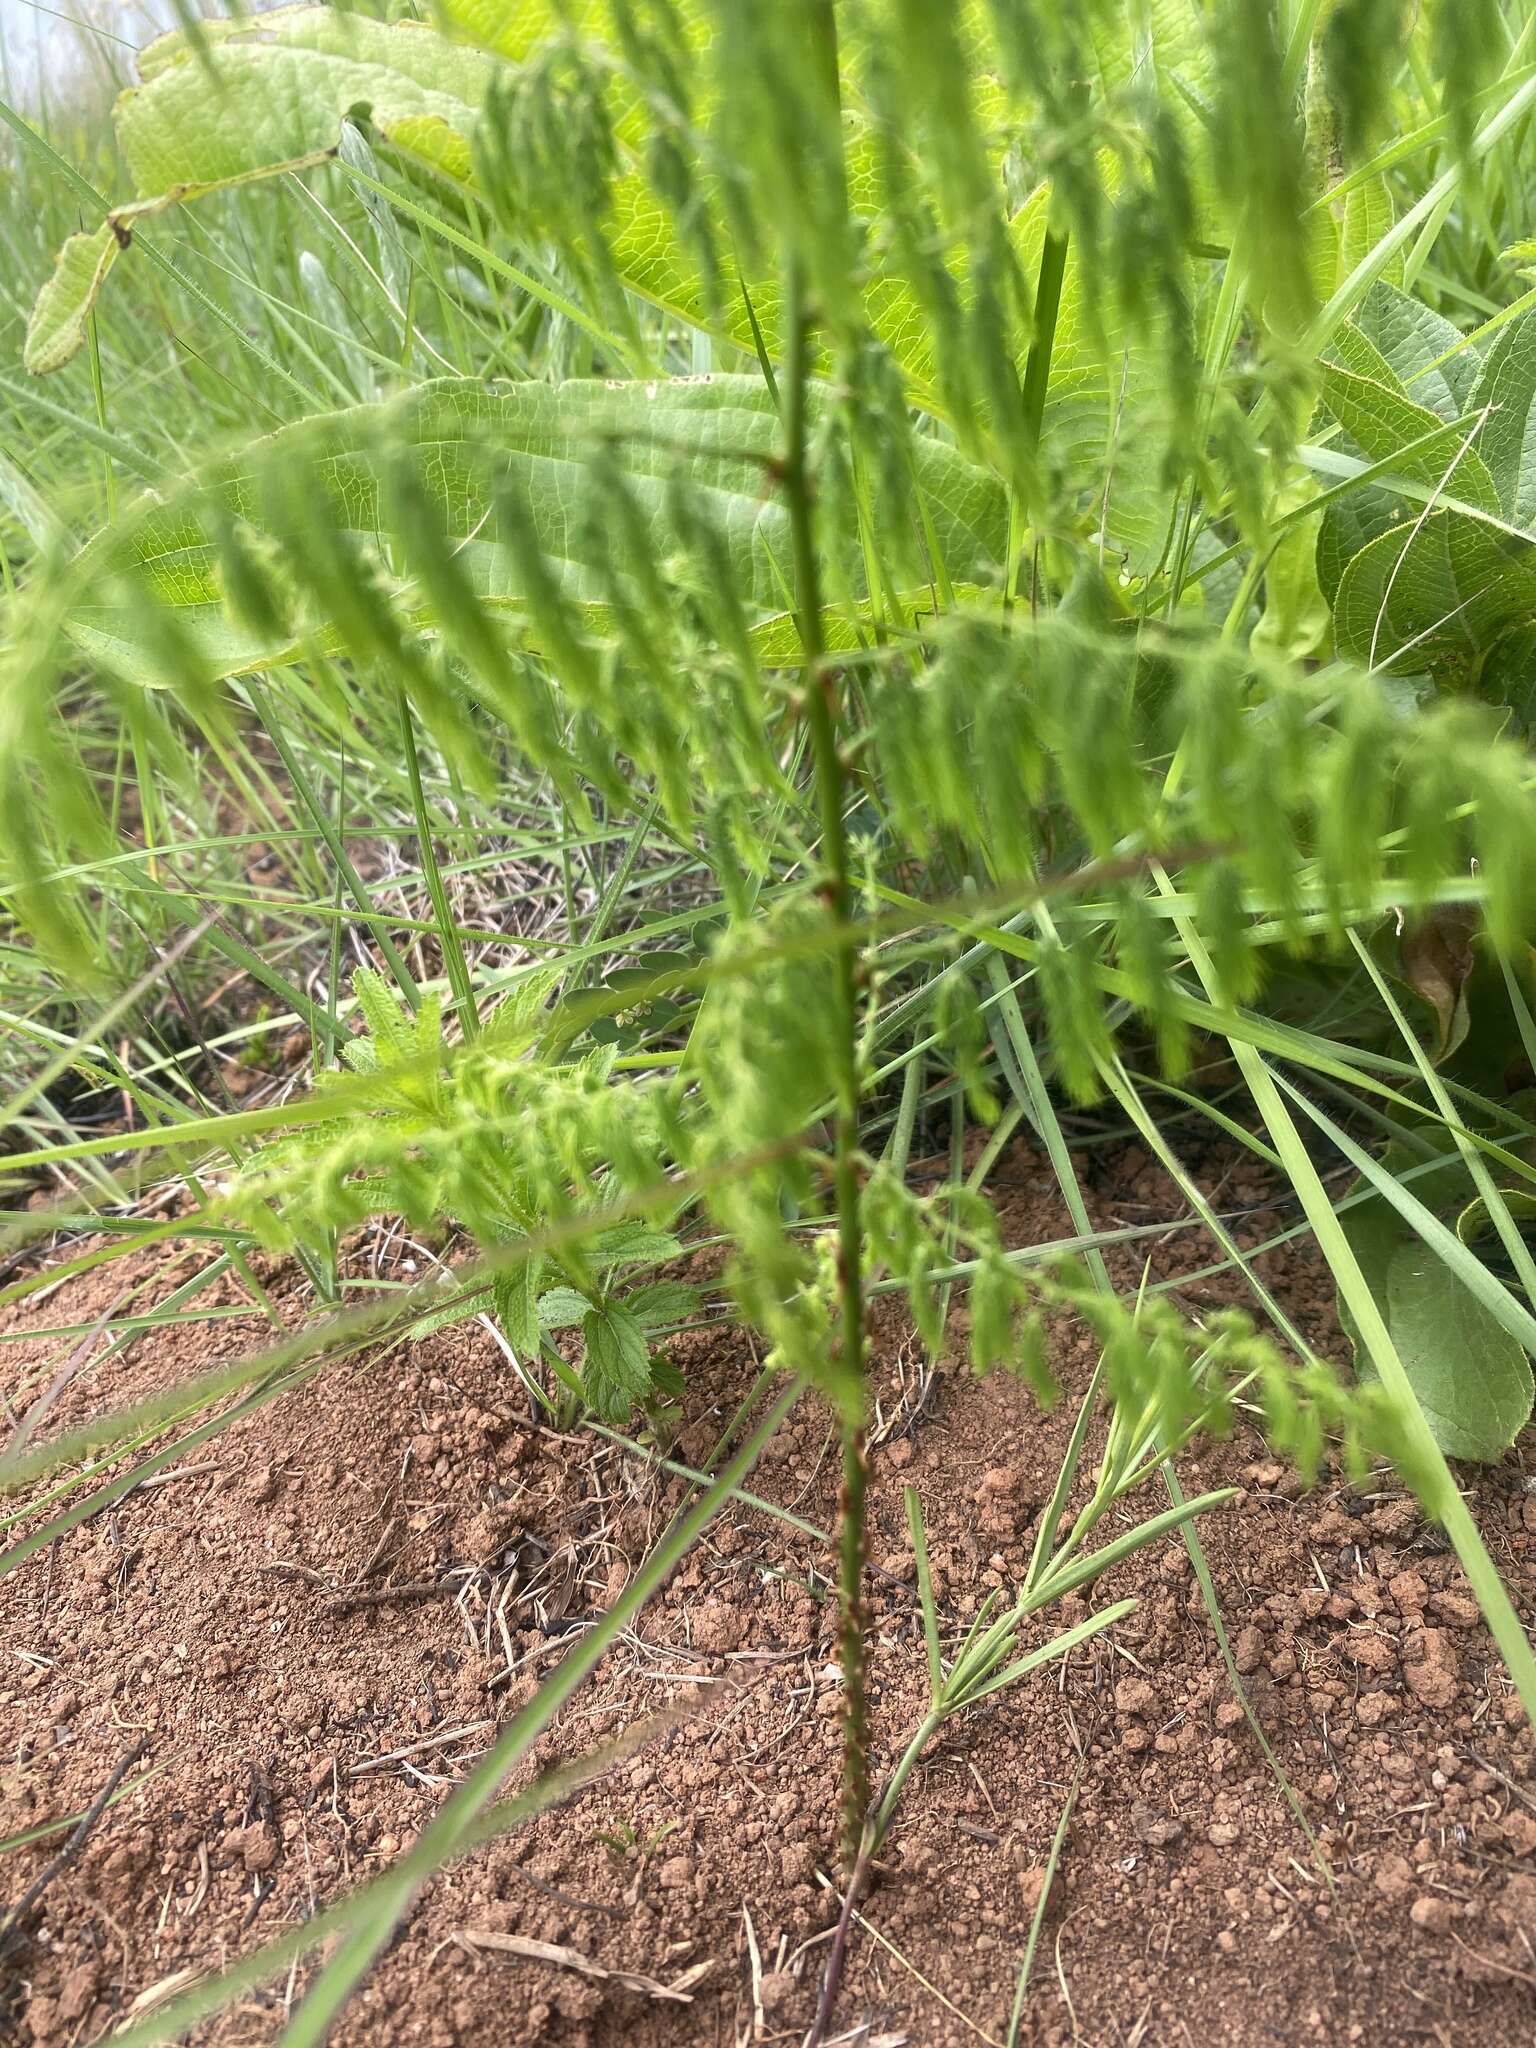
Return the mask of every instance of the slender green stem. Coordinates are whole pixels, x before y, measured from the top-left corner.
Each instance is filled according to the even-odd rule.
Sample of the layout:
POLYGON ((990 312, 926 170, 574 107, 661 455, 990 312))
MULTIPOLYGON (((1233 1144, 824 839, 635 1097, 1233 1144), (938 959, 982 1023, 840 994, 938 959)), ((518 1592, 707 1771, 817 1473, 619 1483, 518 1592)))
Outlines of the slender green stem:
POLYGON ((935 1704, 915 1730, 882 1794, 872 1833, 875 1845, 882 1839, 892 1820, 904 1786, 929 1743, 954 1711, 953 1704, 946 1698, 935 1704))
POLYGON ((414 1011, 420 1008, 421 996, 418 985, 391 938, 386 921, 378 914, 370 895, 291 745, 265 691, 248 683, 248 695, 262 725, 283 762, 292 784, 321 834, 404 999, 414 1011))
POLYGON ((838 743, 839 679, 823 659, 819 568, 815 544, 812 486, 807 464, 807 395, 811 325, 798 263, 790 272, 789 358, 783 394, 785 438, 782 480, 791 529, 803 662, 803 698, 812 751, 821 835, 821 899, 839 936, 832 962, 832 1000, 836 1041, 833 1177, 837 1220, 840 1345, 834 1377, 843 1450, 839 1534, 839 1576, 845 1723, 843 1825, 844 1854, 851 1868, 857 1858, 868 1804, 868 1740, 863 1598, 866 1557, 866 1460, 864 1436, 864 1314, 858 1125, 860 1083, 858 1050, 859 960, 853 926, 848 840, 844 817, 844 764, 838 743))
POLYGON ((413 712, 404 682, 397 686, 397 706, 403 750, 409 780, 421 862, 436 920, 446 973, 459 1009, 461 1027, 466 1041, 478 1035, 479 1023, 474 986, 438 864, 416 742, 413 712))
POLYGON ((1060 1856, 1069 1826, 1084 1768, 1080 1766, 1070 1789, 1053 1837, 1019 1972, 1006 2041, 1006 2048, 1016 2048, 1034 1959, 1060 1856))

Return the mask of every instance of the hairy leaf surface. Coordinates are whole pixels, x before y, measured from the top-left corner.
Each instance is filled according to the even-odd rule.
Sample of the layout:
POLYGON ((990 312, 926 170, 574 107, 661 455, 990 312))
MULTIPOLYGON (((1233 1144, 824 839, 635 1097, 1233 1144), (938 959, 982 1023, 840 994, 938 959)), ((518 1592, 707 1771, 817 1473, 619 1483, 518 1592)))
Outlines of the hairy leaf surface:
POLYGON ((1335 643, 1340 654, 1369 663, 1399 662, 1463 682, 1479 670, 1503 637, 1529 617, 1536 590, 1536 554, 1527 540, 1536 510, 1536 329, 1528 316, 1506 326, 1483 363, 1442 318, 1396 290, 1378 285, 1355 320, 1336 332, 1320 370, 1322 401, 1359 455, 1422 487, 1428 498, 1418 504, 1378 483, 1365 484, 1330 505, 1321 523, 1317 552, 1318 581, 1335 608, 1335 643))
POLYGON ((1357 327, 1345 326, 1334 339, 1339 359, 1321 365, 1324 402, 1355 444, 1371 462, 1391 461, 1400 474, 1497 516, 1501 511, 1500 493, 1478 449, 1481 444, 1479 415, 1443 423, 1435 412, 1411 400, 1386 361, 1357 327))

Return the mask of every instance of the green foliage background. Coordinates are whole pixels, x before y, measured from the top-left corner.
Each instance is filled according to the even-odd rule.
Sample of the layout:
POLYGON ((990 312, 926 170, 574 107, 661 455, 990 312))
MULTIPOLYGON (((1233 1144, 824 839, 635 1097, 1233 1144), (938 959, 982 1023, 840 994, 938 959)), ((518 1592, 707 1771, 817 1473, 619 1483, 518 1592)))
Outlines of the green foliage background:
MULTIPOLYGON (((202 1392, 264 1387, 330 1349, 464 1315, 491 1315, 536 1404, 660 1429, 679 1389, 667 1334, 715 1313, 749 1317, 782 1370, 827 1394, 858 1487, 863 1287, 898 1289, 933 1356, 956 1288, 968 1291, 974 1365, 1019 1369, 1049 1398, 1040 1316, 1069 1306, 1094 1328, 1118 1429, 1104 1501, 1243 1399, 1305 1466, 1335 1437, 1356 1464, 1387 1456, 1446 1525, 1529 1705, 1536 1661, 1444 1459, 1496 1459, 1530 1414, 1536 1319, 1531 759, 1536 565, 1536 334, 1529 131, 1536 94, 1536 21, 1524 1, 1411 9, 1374 0, 975 0, 951 10, 907 0, 445 0, 431 21, 307 5, 185 26, 143 53, 106 134, 6 115, 14 180, 0 220, 11 292, 0 480, 0 994, 9 1184, 50 1192, 9 1234, 80 1237, 76 1271, 172 1236, 204 1255, 153 1328, 231 1268, 262 1307, 254 1251, 291 1251, 315 1293, 313 1332, 202 1392), (1156 1288, 1118 1295, 1081 1199, 1080 1147, 1129 1128, 1151 1145, 1251 1291, 1253 1313, 1190 1321, 1156 1288), (1335 1278, 1360 1369, 1353 1386, 1313 1354, 1199 1191, 1199 1152, 1215 1129, 1275 1165, 1335 1278), (1080 1231, 1071 1247, 1004 1248, 984 1182, 1018 1129, 1047 1152, 1080 1231), (401 1219, 445 1253, 436 1282, 369 1295, 348 1248, 380 1219, 401 1219), (314 1082, 240 1107, 228 1071, 281 1036, 314 1082), (951 1180, 918 1194, 905 1171, 917 1139, 953 1158, 951 1180), (721 1281, 657 1270, 723 1244, 721 1281), (170 1225, 156 1211, 168 1176, 187 1198, 170 1225)), ((66 1520, 132 1478, 143 1414, 20 1461, 14 1486, 50 1473, 66 1520)), ((313 2039, 388 1916, 327 1965, 292 2038, 313 2039)), ((857 1532, 843 1558, 850 1645, 857 1640, 857 1532)))

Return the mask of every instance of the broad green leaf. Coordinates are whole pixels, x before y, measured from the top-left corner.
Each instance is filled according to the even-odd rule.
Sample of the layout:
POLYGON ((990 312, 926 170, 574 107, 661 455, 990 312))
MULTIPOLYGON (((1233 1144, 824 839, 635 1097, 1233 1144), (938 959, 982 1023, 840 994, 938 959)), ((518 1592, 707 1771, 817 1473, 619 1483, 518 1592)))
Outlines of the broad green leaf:
MULTIPOLYGON (((1532 1370, 1522 1347, 1379 1194, 1340 1213, 1339 1222, 1380 1311, 1438 1444, 1447 1455, 1489 1463, 1499 1457, 1530 1417, 1533 1398, 1532 1370)), ((1438 1207, 1455 1193, 1463 1178, 1451 1168, 1446 1173, 1422 1177, 1413 1184, 1420 1199, 1438 1207)), ((1370 1370, 1350 1315, 1341 1303, 1341 1318, 1357 1352, 1357 1370, 1370 1370)), ((1409 1161, 1390 1151, 1381 1162, 1387 1171, 1400 1171, 1409 1161)))
MULTIPOLYGON (((91 236, 72 238, 34 313, 26 360, 37 371, 57 368, 79 347, 86 318, 119 246, 127 247, 136 219, 223 188, 321 162, 336 151, 345 118, 365 115, 383 139, 456 184, 474 184, 472 139, 488 89, 505 62, 524 59, 563 24, 597 36, 607 29, 611 10, 593 0, 565 10, 542 0, 492 0, 463 5, 442 8, 448 26, 484 45, 473 49, 413 20, 388 24, 325 6, 287 6, 254 18, 200 24, 201 53, 180 29, 160 38, 139 59, 141 83, 120 96, 113 118, 138 198, 110 213, 107 225, 91 236)), ((621 79, 613 86, 615 128, 632 153, 613 184, 607 229, 615 272, 627 286, 688 323, 714 331, 752 353, 752 326, 739 292, 728 284, 717 307, 709 301, 696 267, 639 167, 644 108, 621 79)), ((877 280, 868 293, 873 323, 916 386, 926 390, 934 367, 920 310, 907 287, 877 280)), ((872 182, 873 145, 857 125, 849 143, 851 181, 861 191, 872 182)), ((757 293, 757 313, 771 340, 779 325, 776 293, 757 293)), ((703 37, 699 9, 683 8, 690 35, 703 37)))
MULTIPOLYGON (((1470 1248, 1486 1240, 1498 1241, 1498 1230, 1485 1197, 1479 1196, 1458 1217, 1456 1226, 1458 1238, 1470 1248)), ((1536 1195, 1524 1190, 1500 1189, 1500 1196, 1511 1218, 1528 1232, 1536 1226, 1536 1195)))
MULTIPOLYGON (((1427 358, 1418 346, 1422 335, 1411 317, 1424 309, 1382 284, 1368 298, 1359 318, 1337 329, 1319 366, 1322 400, 1358 453, 1371 463, 1391 462, 1394 473, 1422 484, 1428 490, 1499 516, 1502 510, 1497 489, 1474 444, 1480 437, 1480 413, 1449 404, 1449 387, 1425 391, 1422 398, 1445 398, 1448 408, 1422 402, 1416 385, 1412 395, 1402 377, 1427 358)), ((1368 483, 1329 504, 1319 528, 1316 561, 1319 584, 1330 604, 1336 603, 1346 567, 1368 544, 1416 516, 1420 508, 1379 483, 1368 483)))
MULTIPOLYGON (((473 136, 487 89, 504 63, 524 60, 564 22, 581 34, 606 34, 612 10, 597 0, 559 8, 550 0, 447 0, 440 11, 449 30, 483 45, 473 50, 418 22, 385 23, 324 7, 290 6, 253 18, 200 24, 201 51, 181 30, 159 39, 140 57, 141 84, 121 96, 113 116, 138 197, 91 234, 72 238, 37 301, 25 353, 33 371, 57 369, 78 350, 89 311, 137 219, 215 190, 318 163, 335 153, 345 119, 366 117, 381 137, 432 171, 460 185, 474 186, 473 136)), ((1089 308, 1075 251, 1068 254, 1043 431, 1044 449, 1065 475, 1093 475, 1114 455, 1107 527, 1136 572, 1150 567, 1164 544, 1161 465, 1166 433, 1143 361, 1127 359, 1113 304, 1089 308)), ((727 276, 715 301, 704 289, 693 257, 644 175, 646 109, 615 67, 612 112, 623 149, 605 228, 616 277, 669 314, 753 353, 753 326, 740 292, 727 276)), ((1098 50, 1102 88, 1119 91, 1147 61, 1175 67, 1181 80, 1199 76, 1209 54, 1189 0, 1159 0, 1149 11, 1148 40, 1134 51, 1116 34, 1098 50)), ((865 291, 871 326, 891 350, 918 401, 937 411, 932 334, 914 293, 897 275, 875 275, 865 291)), ((848 181, 856 208, 873 219, 880 198, 879 147, 853 97, 847 117, 848 181)), ((1010 228, 1026 275, 1037 267, 1050 195, 1043 186, 1015 213, 1010 228)), ((777 349, 781 314, 776 281, 753 282, 754 309, 770 350, 777 349)), ((698 45, 706 34, 704 10, 689 0, 679 11, 687 35, 698 45)), ((982 47, 985 10, 969 7, 972 48, 982 47)), ((957 246, 946 258, 963 288, 964 253, 957 246)), ((978 74, 978 88, 995 96, 995 82, 978 74)))
POLYGON ((332 7, 295 5, 263 14, 199 24, 204 38, 211 38, 207 62, 180 29, 157 39, 137 59, 141 85, 120 96, 113 122, 138 193, 188 199, 210 188, 261 176, 273 167, 335 148, 342 118, 363 110, 378 130, 425 162, 462 181, 470 170, 469 134, 495 69, 486 54, 452 43, 415 20, 386 23, 332 7))
POLYGON ((678 1239, 669 1232, 659 1231, 646 1222, 635 1220, 618 1225, 605 1231, 593 1241, 590 1250, 595 1262, 606 1267, 642 1262, 653 1263, 679 1256, 684 1248, 678 1239))
MULTIPOLYGON (((1194 91, 1203 87, 1211 72, 1210 48, 1197 0, 1142 0, 1136 10, 1136 32, 1130 35, 1114 9, 1082 9, 1084 31, 1094 50, 1100 77, 1106 88, 1114 89, 1136 84, 1150 69, 1160 73, 1165 81, 1178 78, 1194 91)), ((1188 105, 1181 118, 1193 123, 1198 117, 1188 105)))
MULTIPOLYGON (((1446 421, 1408 397, 1391 366, 1361 330, 1351 324, 1339 330, 1329 346, 1332 358, 1319 365, 1322 400, 1356 449, 1369 463, 1392 462, 1394 474, 1496 517, 1501 515, 1500 497, 1491 474, 1473 444, 1479 437, 1479 417, 1446 421)), ((1420 509, 1379 483, 1362 485, 1328 507, 1319 529, 1315 560, 1322 593, 1337 606, 1346 569, 1371 543, 1412 521, 1420 509)))
MULTIPOLYGON (((562 28, 600 42, 610 37, 613 12, 611 0, 436 0, 434 11, 446 28, 505 60, 522 60, 562 28)), ((706 19, 699 0, 671 0, 671 10, 688 44, 697 50, 706 38, 706 19)))
POLYGON ((581 1323, 588 1314, 593 1312, 591 1300, 574 1288, 558 1287, 547 1291, 540 1296, 537 1305, 538 1324, 547 1329, 561 1329, 581 1323))
POLYGON ((624 1298, 626 1307, 646 1329, 651 1330, 683 1322, 697 1310, 700 1297, 698 1288, 684 1282, 672 1281, 659 1281, 627 1291, 624 1298))
POLYGON ((1469 411, 1480 368, 1479 358, 1459 330, 1440 314, 1383 279, 1372 286, 1363 300, 1353 322, 1387 361, 1414 401, 1449 421, 1469 411))
POLYGON ((1319 365, 1323 401, 1360 451, 1372 462, 1392 461, 1402 475, 1497 516, 1501 510, 1500 496, 1486 464, 1476 451, 1479 423, 1476 417, 1442 425, 1436 414, 1411 400, 1382 356, 1359 330, 1347 325, 1336 334, 1330 346, 1335 358, 1319 365))
POLYGON ((1402 529, 1418 510, 1405 500, 1372 483, 1354 488, 1328 505, 1319 524, 1316 549, 1316 568, 1319 587, 1330 608, 1335 605, 1345 572, 1355 557, 1372 542, 1395 529, 1402 529))
MULTIPOLYGON (((1328 284, 1327 297, 1331 295, 1393 226, 1396 216, 1387 180, 1383 173, 1349 190, 1342 202, 1336 202, 1332 208, 1337 222, 1339 255, 1337 276, 1328 284)), ((1401 262, 1398 258, 1385 282, 1396 283, 1401 275, 1401 262)))
MULTIPOLYGON (((1062 282, 1042 425, 1041 454, 1063 477, 1109 478, 1103 530, 1132 577, 1151 574, 1162 555, 1168 538, 1169 502, 1166 481, 1168 406, 1156 347, 1145 332, 1131 334, 1108 293, 1091 300, 1075 246, 1069 245, 1062 282)), ((1011 222, 1012 239, 1025 275, 1037 275, 1049 220, 1050 190, 1041 186, 1030 197, 1011 222)), ((1117 179, 1112 166, 1105 166, 1106 187, 1112 192, 1117 179)))
POLYGON ((1536 519, 1536 314, 1529 313, 1505 326, 1494 341, 1471 399, 1473 409, 1487 408, 1488 416, 1477 445, 1493 477, 1504 513, 1512 523, 1529 528, 1536 519))
POLYGON ((1335 605, 1335 643, 1341 657, 1380 667, 1407 653, 1413 666, 1469 675, 1484 652, 1507 630, 1528 620, 1536 609, 1536 547, 1523 546, 1465 516, 1440 511, 1402 524, 1372 541, 1351 559, 1339 585, 1335 605))
POLYGON ((492 1287, 492 1296, 503 1331, 520 1359, 531 1360, 538 1355, 540 1340, 540 1318, 536 1306, 540 1278, 547 1264, 545 1258, 536 1256, 522 1261, 512 1272, 497 1276, 492 1287))
POLYGON ((586 1348, 583 1382, 590 1403, 600 1419, 614 1425, 623 1422, 650 1391, 651 1379, 649 1346, 645 1331, 633 1315, 619 1303, 610 1302, 584 1316, 583 1326, 586 1348))
MULTIPOLYGON (((770 634, 780 626, 789 648, 798 643, 785 604, 792 581, 788 523, 771 481, 781 433, 776 407, 759 378, 720 377, 649 384, 492 384, 450 379, 417 387, 400 398, 298 423, 220 464, 164 501, 151 501, 101 534, 76 564, 82 597, 69 614, 70 631, 83 649, 125 679, 151 686, 164 680, 163 647, 146 616, 146 595, 168 607, 193 653, 210 674, 228 677, 295 654, 300 639, 264 635, 224 602, 217 547, 220 526, 235 520, 256 545, 280 536, 283 517, 265 483, 273 474, 373 560, 380 526, 380 450, 411 451, 463 571, 486 604, 515 613, 519 596, 512 554, 496 518, 497 492, 513 492, 571 598, 596 606, 602 597, 602 545, 571 516, 588 485, 590 460, 604 444, 614 448, 661 560, 678 546, 669 505, 680 480, 706 495, 738 589, 770 634)), ((1004 558, 1007 510, 993 477, 932 436, 915 440, 917 479, 944 558, 957 578, 984 576, 1004 558)), ((403 610, 424 626, 433 618, 406 573, 381 566, 403 610)), ((859 598, 865 593, 863 554, 851 536, 837 565, 842 586, 859 598)), ((303 629, 324 639, 328 621, 311 618, 303 629)))
POLYGON ((344 118, 363 109, 381 135, 425 165, 461 183, 470 177, 470 136, 495 67, 484 53, 456 46, 414 21, 389 25, 328 7, 298 6, 251 18, 199 24, 209 48, 205 63, 181 31, 162 37, 139 56, 140 85, 120 95, 113 121, 138 197, 90 233, 69 238, 34 310, 24 353, 28 368, 38 373, 60 367, 80 346, 86 318, 119 251, 129 246, 137 220, 207 193, 318 163, 335 152, 344 118))
MULTIPOLYGON (((1309 270, 1319 302, 1327 301, 1382 238, 1391 230, 1396 216, 1385 174, 1379 174, 1335 197, 1331 191, 1320 191, 1308 217, 1309 270)), ((1401 279, 1401 257, 1396 258, 1388 275, 1394 284, 1401 279)))

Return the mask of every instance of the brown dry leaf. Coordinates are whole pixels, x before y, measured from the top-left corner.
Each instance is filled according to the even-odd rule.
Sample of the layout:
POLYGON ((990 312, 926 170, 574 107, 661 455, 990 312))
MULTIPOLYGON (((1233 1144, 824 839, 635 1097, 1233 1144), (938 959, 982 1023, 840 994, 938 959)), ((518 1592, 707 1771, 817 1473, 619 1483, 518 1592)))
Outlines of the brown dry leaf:
POLYGON ((192 1965, 179 1970, 149 1986, 134 1998, 123 2020, 114 2031, 120 2034, 127 2031, 132 2024, 147 2012, 164 2003, 201 1979, 207 1973, 202 1966, 192 1965))
POLYGON ((676 1997, 689 1995, 712 1971, 715 1966, 714 1958, 706 1958, 685 1970, 671 1982, 669 1996, 676 1997))
POLYGON ((1433 1009, 1437 1022, 1437 1039, 1431 1055, 1436 1065, 1453 1053, 1465 1038, 1469 1022, 1465 991, 1474 963, 1472 940, 1477 928, 1477 908, 1464 904, 1437 905, 1403 931, 1399 944, 1399 962, 1404 979, 1433 1009))
POLYGON ((572 1971, 594 1981, 610 1983, 661 2001, 691 2004, 694 1990, 713 1966, 711 1959, 692 1966, 670 1985, 640 1973, 608 1969, 572 1947, 489 1930, 459 1929, 453 1939, 467 1950, 493 1951, 546 1962, 572 1971))

